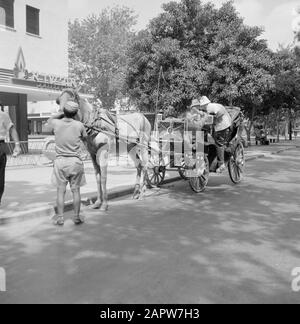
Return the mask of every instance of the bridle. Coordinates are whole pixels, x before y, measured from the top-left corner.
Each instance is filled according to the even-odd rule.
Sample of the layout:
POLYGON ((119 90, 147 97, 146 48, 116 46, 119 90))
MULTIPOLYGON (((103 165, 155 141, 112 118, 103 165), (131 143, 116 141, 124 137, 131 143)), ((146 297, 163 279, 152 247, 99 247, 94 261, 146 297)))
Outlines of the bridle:
POLYGON ((107 114, 105 115, 109 118, 104 118, 102 115, 104 114, 99 110, 98 110, 94 112, 94 113, 91 117, 91 122, 87 124, 84 124, 84 125, 87 129, 88 133, 93 132, 98 132, 98 133, 104 130, 104 127, 102 126, 102 122, 104 122, 111 126, 115 129, 115 134, 118 138, 119 134, 119 130, 115 121, 107 114))
MULTIPOLYGON (((102 111, 98 110, 94 112, 90 118, 90 122, 86 123, 84 123, 85 128, 87 129, 87 133, 90 135, 93 133, 98 133, 102 132, 112 136, 115 135, 117 139, 117 142, 120 138, 120 134, 118 126, 116 121, 112 117, 113 114, 109 113, 110 114, 106 113, 105 114, 107 118, 104 117, 102 111), (111 126, 113 129, 114 127, 114 133, 108 134, 111 132, 105 131, 104 127, 100 127, 102 126, 102 122, 104 122, 111 126)), ((75 89, 65 89, 62 93, 57 100, 57 103, 59 106, 60 102, 60 97, 64 95, 65 94, 69 94, 69 95, 73 101, 74 101, 80 105, 80 97, 78 93, 75 89)), ((130 126, 138 133, 134 126, 132 125, 128 122, 124 120, 124 122, 125 122, 130 126)))

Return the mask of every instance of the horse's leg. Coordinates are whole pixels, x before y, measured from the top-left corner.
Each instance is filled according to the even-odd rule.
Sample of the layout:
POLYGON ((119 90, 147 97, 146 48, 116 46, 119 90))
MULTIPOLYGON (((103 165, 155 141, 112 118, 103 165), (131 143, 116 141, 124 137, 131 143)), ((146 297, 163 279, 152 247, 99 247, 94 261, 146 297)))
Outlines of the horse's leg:
POLYGON ((142 165, 142 161, 141 161, 137 152, 137 146, 136 146, 133 148, 128 152, 130 156, 134 163, 137 170, 136 183, 133 195, 133 199, 139 199, 141 194, 141 177, 143 168, 142 165))
POLYGON ((147 149, 143 148, 142 148, 140 153, 139 155, 140 157, 142 170, 141 171, 141 180, 140 178, 141 184, 141 199, 145 195, 147 187, 146 176, 147 169, 149 161, 149 153, 147 149))
POLYGON ((108 165, 109 153, 109 149, 108 145, 104 145, 98 152, 97 157, 98 164, 100 165, 100 191, 101 201, 102 203, 100 209, 102 211, 107 211, 108 209, 108 200, 107 183, 108 165))
POLYGON ((148 150, 146 149, 142 149, 139 153, 139 147, 137 146, 129 152, 130 156, 134 162, 137 169, 137 175, 135 189, 133 196, 133 199, 142 199, 146 191, 147 186, 146 181, 146 176, 145 176, 149 160, 148 150))
POLYGON ((98 165, 98 160, 97 156, 92 156, 93 165, 94 165, 96 179, 97 187, 97 198, 96 202, 92 205, 91 206, 92 209, 100 209, 100 208, 102 204, 102 198, 101 181, 101 171, 99 163, 98 165))

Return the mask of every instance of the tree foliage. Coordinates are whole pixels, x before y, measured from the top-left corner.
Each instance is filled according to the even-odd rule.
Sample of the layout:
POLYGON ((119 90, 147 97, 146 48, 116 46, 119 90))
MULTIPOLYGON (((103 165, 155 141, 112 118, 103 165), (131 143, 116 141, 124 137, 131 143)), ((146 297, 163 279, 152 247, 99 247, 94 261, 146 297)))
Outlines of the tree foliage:
POLYGON ((171 2, 163 5, 164 12, 152 20, 148 28, 138 34, 130 50, 130 62, 127 77, 127 85, 129 93, 143 110, 153 110, 156 104, 158 79, 160 67, 164 68, 164 77, 159 104, 161 108, 172 104, 179 110, 183 111, 193 98, 203 95, 209 96, 212 101, 216 101, 226 104, 242 105, 248 112, 253 105, 259 106, 263 100, 264 93, 273 87, 274 79, 272 72, 274 65, 272 54, 265 41, 259 39, 263 30, 258 27, 250 27, 245 25, 231 2, 227 2, 219 10, 211 3, 203 4, 198 0, 183 0, 179 2, 171 2))
POLYGON ((90 92, 102 101, 105 107, 113 107, 116 98, 123 93, 128 57, 128 48, 134 34, 132 28, 136 22, 136 17, 131 9, 124 7, 115 7, 111 9, 105 9, 98 15, 92 15, 81 21, 77 20, 69 23, 69 44, 70 74, 76 78, 82 85, 82 91, 90 92))

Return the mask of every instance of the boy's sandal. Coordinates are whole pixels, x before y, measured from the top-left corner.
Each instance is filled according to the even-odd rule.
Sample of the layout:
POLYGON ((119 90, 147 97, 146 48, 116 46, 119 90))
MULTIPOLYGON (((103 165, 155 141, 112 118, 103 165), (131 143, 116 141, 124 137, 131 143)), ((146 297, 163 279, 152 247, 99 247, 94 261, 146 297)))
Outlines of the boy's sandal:
POLYGON ((56 218, 53 222, 54 225, 57 226, 63 226, 64 224, 64 218, 60 216, 56 218))
POLYGON ((75 216, 73 219, 74 224, 76 225, 80 225, 84 223, 84 218, 81 216, 75 216))

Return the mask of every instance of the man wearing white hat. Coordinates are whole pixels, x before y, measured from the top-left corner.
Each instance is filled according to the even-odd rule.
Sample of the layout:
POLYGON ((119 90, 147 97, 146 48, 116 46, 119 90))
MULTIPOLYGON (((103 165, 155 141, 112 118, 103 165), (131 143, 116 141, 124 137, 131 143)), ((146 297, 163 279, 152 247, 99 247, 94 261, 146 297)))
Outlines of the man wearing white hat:
POLYGON ((192 110, 199 110, 215 116, 214 131, 214 138, 217 145, 217 151, 219 163, 219 167, 217 171, 218 173, 222 173, 226 168, 224 158, 224 146, 228 138, 230 132, 230 128, 232 124, 232 120, 229 114, 224 106, 220 104, 212 103, 206 96, 202 96, 200 100, 193 100, 192 107, 191 105, 192 110))
POLYGON ((86 183, 84 171, 84 165, 80 157, 81 145, 81 141, 87 138, 85 127, 81 122, 74 120, 75 116, 77 115, 79 108, 78 104, 74 102, 67 102, 63 110, 64 115, 59 114, 51 118, 48 122, 49 126, 54 130, 56 147, 56 158, 54 165, 52 180, 53 185, 57 187, 57 215, 54 224, 60 226, 64 225, 64 203, 67 185, 69 184, 73 194, 74 208, 74 223, 78 225, 84 222, 80 215, 81 202, 80 187, 84 186, 86 183))

